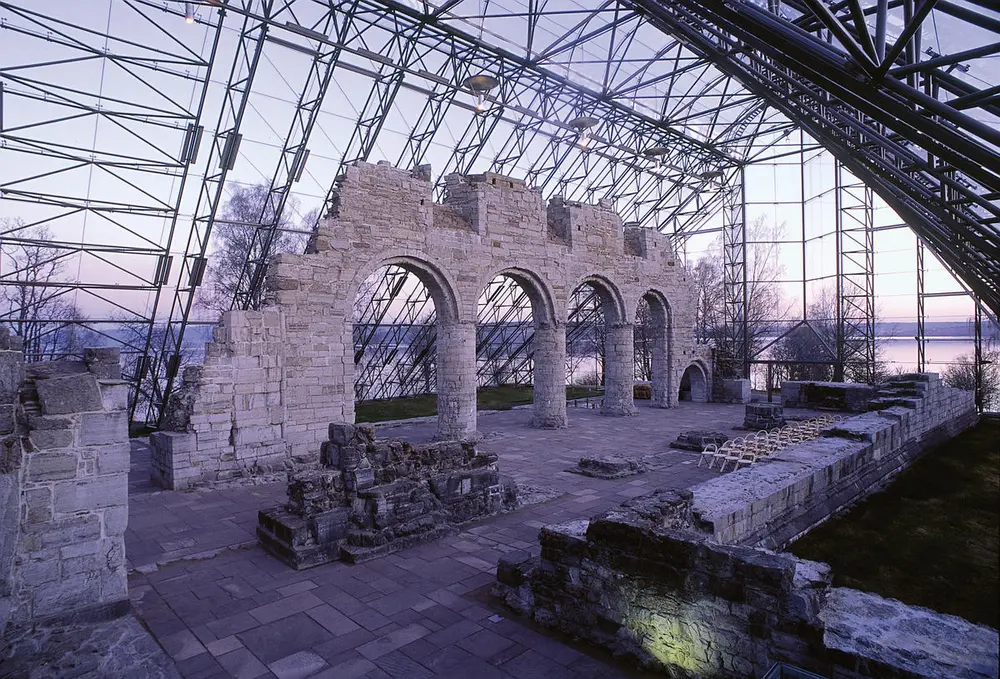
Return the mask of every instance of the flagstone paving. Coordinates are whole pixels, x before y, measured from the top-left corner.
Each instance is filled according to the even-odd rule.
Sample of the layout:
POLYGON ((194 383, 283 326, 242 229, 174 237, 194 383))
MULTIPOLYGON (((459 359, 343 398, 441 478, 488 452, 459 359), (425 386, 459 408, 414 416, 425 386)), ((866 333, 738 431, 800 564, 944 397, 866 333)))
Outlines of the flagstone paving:
MULTIPOLYGON (((499 453, 501 470, 535 495, 552 499, 469 525, 456 534, 356 566, 336 562, 303 571, 294 571, 256 546, 257 510, 285 501, 285 483, 188 492, 160 491, 148 483, 148 451, 142 443, 134 444, 126 550, 131 568, 130 592, 135 611, 186 677, 287 678, 414 677, 535 678, 641 676, 597 651, 554 636, 508 614, 490 597, 497 561, 505 553, 520 550, 537 553, 537 532, 544 525, 589 516, 659 487, 686 488, 718 473, 697 467, 697 455, 667 447, 682 430, 711 429, 737 435, 732 428, 742 422, 744 406, 684 403, 672 410, 641 408, 637 418, 607 418, 590 409, 570 408, 567 430, 529 429, 530 409, 519 409, 480 416, 481 448, 499 453), (650 471, 619 480, 603 480, 566 472, 584 455, 617 455, 643 458, 650 471)), ((433 421, 379 429, 379 435, 424 440, 433 435, 433 421)))

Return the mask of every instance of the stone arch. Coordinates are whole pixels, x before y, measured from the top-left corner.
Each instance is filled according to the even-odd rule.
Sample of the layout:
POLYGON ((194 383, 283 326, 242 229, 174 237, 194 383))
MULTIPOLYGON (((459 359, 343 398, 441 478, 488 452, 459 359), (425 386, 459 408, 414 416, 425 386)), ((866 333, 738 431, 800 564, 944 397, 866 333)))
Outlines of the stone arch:
POLYGON ((672 311, 666 296, 658 290, 650 289, 643 294, 637 303, 635 316, 638 316, 639 306, 644 300, 648 306, 650 315, 649 322, 652 377, 651 382, 651 406, 659 408, 668 408, 674 405, 673 370, 673 344, 672 311))
MULTIPOLYGON (((436 438, 444 440, 464 440, 476 438, 476 426, 475 315, 470 321, 466 316, 468 312, 458 292, 458 287, 449 273, 426 257, 403 252, 390 252, 381 254, 362 267, 353 281, 351 303, 368 275, 382 267, 395 265, 413 273, 426 288, 434 303, 437 321, 435 347, 436 361, 437 427, 436 438)), ((351 324, 347 324, 349 337, 354 333, 351 324)), ((350 367, 353 384, 353 362, 350 367)))
POLYGON ((708 401, 708 372, 703 364, 699 361, 694 361, 687 366, 683 374, 679 386, 678 399, 680 400, 704 403, 708 401))
POLYGON ((636 414, 633 397, 634 377, 634 334, 633 318, 627 313, 628 307, 619 288, 606 277, 598 274, 592 274, 583 277, 573 289, 587 284, 595 290, 601 302, 605 326, 604 353, 604 394, 601 412, 606 415, 623 416, 636 414))
POLYGON ((386 266, 398 266, 414 274, 427 289, 435 305, 435 310, 440 321, 457 322, 462 316, 462 307, 457 284, 445 270, 425 257, 402 253, 385 253, 373 259, 359 270, 352 283, 348 304, 352 306, 355 298, 368 276, 386 266))
POLYGON ((574 290, 584 284, 589 285, 597 292, 602 304, 602 310, 606 323, 613 324, 631 323, 632 320, 627 313, 627 306, 619 287, 603 275, 594 274, 583 277, 572 289, 574 290))
POLYGON ((531 303, 533 331, 532 347, 533 359, 533 409, 532 426, 540 428, 561 428, 566 426, 565 351, 565 323, 559 322, 552 289, 542 278, 528 269, 519 267, 508 267, 494 272, 480 287, 480 291, 498 276, 505 276, 516 282, 525 292, 531 303))

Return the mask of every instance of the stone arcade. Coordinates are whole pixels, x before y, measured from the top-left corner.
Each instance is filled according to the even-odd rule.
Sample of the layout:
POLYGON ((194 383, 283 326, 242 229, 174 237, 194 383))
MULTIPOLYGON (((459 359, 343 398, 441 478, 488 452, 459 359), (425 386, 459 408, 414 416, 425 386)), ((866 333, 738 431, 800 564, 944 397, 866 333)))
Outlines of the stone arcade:
POLYGON ((539 193, 518 180, 492 174, 448 177, 444 202, 435 204, 429 170, 403 171, 384 164, 355 163, 338 181, 337 208, 320 226, 304 255, 280 255, 269 264, 267 305, 261 312, 225 312, 207 349, 204 366, 187 367, 168 407, 167 430, 153 435, 153 478, 164 487, 176 489, 262 470, 284 469, 287 462, 314 460, 331 422, 354 422, 353 302, 365 278, 384 265, 397 265, 414 272, 428 289, 437 313, 438 437, 464 441, 476 437, 476 325, 480 293, 495 276, 505 273, 524 287, 531 301, 534 326, 534 426, 558 428, 566 425, 565 372, 565 327, 570 296, 581 283, 593 285, 600 297, 607 325, 604 412, 612 416, 633 414, 633 323, 640 300, 648 301, 656 330, 653 351, 652 403, 657 408, 675 405, 685 370, 696 376, 692 396, 705 401, 711 381, 707 347, 695 345, 693 289, 668 237, 649 229, 625 226, 607 203, 593 205, 552 200, 546 207, 539 193))

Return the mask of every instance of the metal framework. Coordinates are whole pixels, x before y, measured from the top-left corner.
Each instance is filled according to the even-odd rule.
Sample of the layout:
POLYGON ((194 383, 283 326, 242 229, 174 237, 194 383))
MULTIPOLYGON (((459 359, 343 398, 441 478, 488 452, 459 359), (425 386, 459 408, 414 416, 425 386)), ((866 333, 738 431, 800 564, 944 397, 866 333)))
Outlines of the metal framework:
MULTIPOLYGON (((69 5, 52 7, 0 0, 0 212, 3 248, 34 248, 62 267, 47 279, 25 266, 0 269, 0 286, 6 292, 30 289, 0 319, 15 324, 46 307, 37 336, 55 338, 68 327, 80 327, 126 347, 134 420, 156 422, 184 362, 204 333, 195 331, 201 289, 212 266, 212 233, 231 185, 259 182, 268 188, 232 298, 233 308, 256 308, 261 300, 266 262, 297 199, 318 205, 317 218, 336 209, 335 178, 345 163, 384 157, 406 167, 431 162, 439 185, 448 173, 490 170, 522 178, 548 195, 580 200, 611 199, 625 219, 674 234, 678 247, 695 234, 721 230, 725 244, 726 311, 735 371, 748 374, 753 357, 748 349, 745 167, 785 153, 784 140, 798 127, 839 159, 837 243, 837 365, 874 360, 873 194, 895 209, 932 252, 976 297, 978 314, 1000 312, 1000 96, 988 65, 1000 52, 1000 22, 983 2, 957 4, 948 0, 597 0, 587 5, 529 0, 502 7, 483 0, 341 0, 108 0, 107 15, 69 5), (958 46, 930 44, 931 26, 950 25, 958 46), (584 114, 598 121, 584 145, 571 121, 584 114), (476 74, 489 74, 498 85, 483 93, 466 85, 476 74)), ((361 396, 413 394, 433 376, 433 312, 412 276, 386 269, 360 311, 356 338, 361 396), (371 372, 380 364, 398 372, 388 381, 371 372)), ((480 382, 530 379, 530 323, 524 293, 510 281, 495 281, 484 293, 480 342, 480 382)), ((569 310, 570 345, 593 340, 600 304, 584 289, 569 310)), ((61 339, 33 357, 76 350, 61 339)))

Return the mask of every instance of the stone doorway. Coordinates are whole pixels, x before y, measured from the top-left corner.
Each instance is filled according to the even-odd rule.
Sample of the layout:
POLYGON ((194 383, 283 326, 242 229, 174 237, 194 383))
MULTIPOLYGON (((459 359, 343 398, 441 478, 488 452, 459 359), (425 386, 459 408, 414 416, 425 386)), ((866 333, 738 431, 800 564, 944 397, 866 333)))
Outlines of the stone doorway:
POLYGON ((703 403, 707 402, 708 398, 706 373, 702 367, 696 363, 691 363, 682 375, 678 397, 680 401, 687 401, 703 403))

